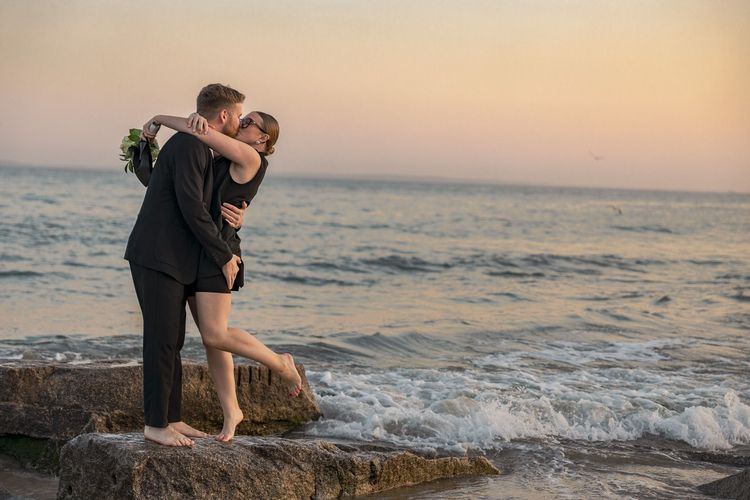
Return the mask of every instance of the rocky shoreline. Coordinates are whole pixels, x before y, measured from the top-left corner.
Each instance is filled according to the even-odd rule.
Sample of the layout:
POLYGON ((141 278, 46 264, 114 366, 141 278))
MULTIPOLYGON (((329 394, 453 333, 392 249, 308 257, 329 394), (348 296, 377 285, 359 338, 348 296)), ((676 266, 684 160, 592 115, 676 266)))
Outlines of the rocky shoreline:
MULTIPOLYGON (((165 448, 142 440, 142 369, 138 363, 113 361, 85 364, 14 361, 0 365, 0 455, 10 457, 26 468, 60 476, 57 498, 143 498, 156 495, 171 498, 197 497, 206 498, 244 497, 327 498, 375 493, 438 479, 472 475, 496 475, 502 473, 485 458, 426 457, 409 451, 303 438, 287 439, 278 436, 322 416, 308 382, 303 366, 298 366, 304 384, 301 394, 293 399, 288 397, 286 386, 265 367, 256 365, 235 366, 238 398, 246 418, 232 444, 221 444, 209 438, 198 440, 192 449, 165 448)), ((183 415, 186 422, 215 434, 222 427, 222 414, 206 364, 184 363, 183 415)), ((750 468, 738 473, 697 487, 696 494, 750 500, 750 468)), ((688 461, 747 468, 750 464, 750 450, 706 451, 682 448, 672 452, 688 461)), ((13 494, 0 489, 0 498, 13 494)))
MULTIPOLYGON (((15 361, 0 365, 0 454, 10 456, 25 467, 60 476, 58 498, 142 498, 156 496, 167 498, 224 498, 238 495, 249 498, 329 498, 359 495, 450 477, 501 473, 485 458, 444 457, 428 458, 402 450, 376 450, 315 440, 272 437, 321 417, 320 409, 310 388, 302 365, 297 365, 303 380, 301 395, 291 399, 284 384, 265 367, 256 365, 235 366, 238 400, 246 418, 230 445, 207 438, 198 440, 193 448, 168 448, 144 441, 142 434, 142 367, 138 363, 113 361, 85 364, 15 361), (225 491, 229 483, 234 490, 225 491)), ((206 364, 188 363, 183 364, 183 420, 213 434, 221 429, 223 417, 206 364)))
MULTIPOLYGON (((62 446, 77 435, 92 432, 122 433, 143 431, 142 366, 136 363, 112 361, 87 364, 47 363, 36 361, 16 361, 0 364, 0 453, 13 457, 26 467, 56 474, 59 468, 59 453, 62 446)), ((246 418, 237 428, 238 434, 257 435, 278 434, 320 417, 320 409, 310 388, 302 365, 298 365, 303 383, 302 391, 296 399, 288 398, 285 385, 263 365, 236 365, 235 372, 238 400, 246 418)), ((199 363, 183 363, 183 420, 209 432, 218 432, 222 426, 223 417, 207 366, 199 363)))

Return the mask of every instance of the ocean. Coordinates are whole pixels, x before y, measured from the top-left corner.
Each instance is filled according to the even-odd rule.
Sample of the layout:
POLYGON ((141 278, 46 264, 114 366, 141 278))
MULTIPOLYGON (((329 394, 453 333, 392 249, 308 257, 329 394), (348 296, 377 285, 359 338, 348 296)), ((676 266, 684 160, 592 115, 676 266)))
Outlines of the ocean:
MULTIPOLYGON (((300 435, 407 447, 427 454, 484 455, 505 473, 499 477, 437 482, 381 496, 385 498, 703 498, 694 486, 737 472, 738 468, 696 460, 697 452, 750 452, 750 195, 544 187, 387 180, 320 179, 276 176, 272 165, 241 229, 246 286, 234 296, 230 323, 251 332, 274 349, 290 351, 304 365, 325 417, 299 431, 300 435)), ((31 358, 83 364, 102 359, 140 359, 141 319, 123 251, 145 191, 133 176, 113 166, 112 172, 0 167, 0 360, 31 358)), ((197 329, 190 324, 183 358, 205 360, 197 329)))

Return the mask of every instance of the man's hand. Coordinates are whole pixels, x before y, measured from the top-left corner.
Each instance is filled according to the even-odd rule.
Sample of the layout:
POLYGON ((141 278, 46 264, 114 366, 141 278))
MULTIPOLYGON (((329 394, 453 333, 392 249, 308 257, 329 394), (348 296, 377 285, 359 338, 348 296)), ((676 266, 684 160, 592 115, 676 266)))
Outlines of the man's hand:
POLYGON ((221 212, 222 216, 229 226, 238 230, 243 225, 245 211, 248 205, 247 202, 243 201, 242 208, 238 208, 232 204, 226 203, 222 203, 221 212))
POLYGON ((187 127, 190 128, 192 132, 197 134, 204 135, 208 133, 208 128, 209 128, 207 119, 202 116, 196 112, 189 114, 187 122, 187 127))
POLYGON ((222 267, 222 272, 227 282, 228 288, 231 290, 233 286, 234 282, 239 271, 239 265, 241 261, 240 257, 234 254, 231 259, 222 267))

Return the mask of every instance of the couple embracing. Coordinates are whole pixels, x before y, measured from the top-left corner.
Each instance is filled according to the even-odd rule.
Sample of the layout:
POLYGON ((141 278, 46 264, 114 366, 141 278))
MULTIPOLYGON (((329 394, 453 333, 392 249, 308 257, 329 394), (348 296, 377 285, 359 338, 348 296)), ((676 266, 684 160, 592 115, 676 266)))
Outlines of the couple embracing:
POLYGON ((189 118, 157 115, 144 126, 142 138, 150 140, 156 136, 152 125, 163 125, 178 132, 164 144, 147 182, 147 190, 124 255, 129 262, 136 293, 143 317, 144 435, 146 439, 168 446, 192 446, 194 438, 208 435, 181 421, 182 368, 180 354, 185 338, 186 302, 199 329, 205 348, 209 367, 224 413, 224 427, 216 439, 229 442, 243 417, 237 401, 232 357, 233 353, 265 364, 288 384, 290 397, 296 397, 301 389, 301 380, 291 355, 275 353, 249 333, 228 325, 232 293, 244 284, 238 230, 243 220, 245 209, 257 192, 268 167, 267 156, 273 153, 279 130, 278 122, 268 114, 253 111, 242 117, 243 94, 225 85, 212 84, 203 88, 198 95, 196 111, 189 118))

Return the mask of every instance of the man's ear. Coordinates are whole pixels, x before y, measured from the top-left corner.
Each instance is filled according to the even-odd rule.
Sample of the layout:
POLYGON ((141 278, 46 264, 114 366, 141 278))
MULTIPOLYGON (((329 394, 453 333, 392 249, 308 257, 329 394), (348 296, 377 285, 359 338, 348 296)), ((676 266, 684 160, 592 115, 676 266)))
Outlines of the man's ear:
POLYGON ((219 119, 221 123, 226 123, 228 120, 228 114, 229 116, 228 110, 224 109, 222 109, 219 114, 219 119))

